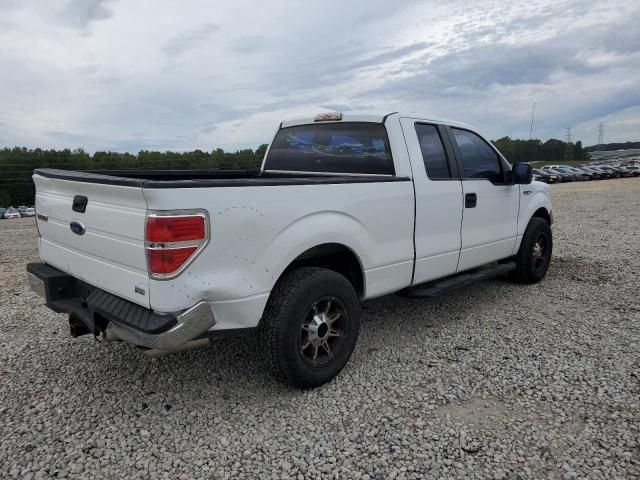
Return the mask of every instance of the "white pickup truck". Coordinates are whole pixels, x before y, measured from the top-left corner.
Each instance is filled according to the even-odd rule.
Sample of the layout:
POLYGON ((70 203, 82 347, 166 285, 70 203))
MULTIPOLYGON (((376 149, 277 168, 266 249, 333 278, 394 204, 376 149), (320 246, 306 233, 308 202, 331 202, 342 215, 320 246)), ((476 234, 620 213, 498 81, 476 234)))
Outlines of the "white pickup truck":
POLYGON ((121 340, 144 348, 147 354, 157 355, 204 345, 213 337, 259 330, 276 375, 295 386, 312 387, 328 381, 344 367, 354 349, 360 326, 360 301, 396 292, 415 297, 433 296, 482 278, 509 273, 514 280, 529 284, 544 278, 552 256, 552 214, 548 184, 533 181, 529 164, 510 165, 497 149, 467 124, 395 113, 384 115, 328 114, 282 121, 258 171, 91 171, 35 170, 37 221, 41 262, 27 265, 30 283, 54 311, 68 313, 72 335, 93 334, 107 340, 121 340))

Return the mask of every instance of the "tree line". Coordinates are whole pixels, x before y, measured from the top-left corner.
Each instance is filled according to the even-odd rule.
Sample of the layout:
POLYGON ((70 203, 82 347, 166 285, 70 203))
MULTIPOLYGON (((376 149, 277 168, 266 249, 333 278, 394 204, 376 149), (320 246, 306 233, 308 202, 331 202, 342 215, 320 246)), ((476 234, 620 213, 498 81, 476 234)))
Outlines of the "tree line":
POLYGON ((92 155, 81 149, 65 149, 61 150, 47 149, 29 149, 22 147, 6 148, 0 149, 0 207, 34 204, 35 188, 31 178, 34 168, 53 168, 73 170, 153 169, 254 170, 258 170, 268 144, 263 144, 255 150, 245 149, 227 153, 220 147, 210 152, 195 150, 190 152, 154 151, 141 150, 138 154, 97 151, 92 155))
POLYGON ((589 152, 600 151, 612 151, 619 150, 636 149, 640 149, 640 142, 634 142, 628 141, 630 142, 611 143, 594 145, 589 147, 585 147, 585 151, 589 152))
MULTIPOLYGON (((135 154, 106 151, 97 151, 92 155, 81 149, 28 149, 23 147, 5 148, 0 149, 0 207, 34 204, 35 188, 31 178, 34 168, 54 168, 74 170, 151 169, 165 169, 258 170, 268 145, 263 144, 255 150, 249 149, 227 152, 220 148, 210 151, 195 150, 190 152, 154 151, 143 150, 135 154)), ((562 161, 568 144, 564 141, 553 139, 545 141, 512 139, 508 137, 503 137, 493 142, 510 162, 562 161)), ((569 145, 575 160, 586 160, 588 156, 580 141, 569 145)))
POLYGON ((520 162, 547 162, 549 161, 561 163, 570 153, 574 160, 588 160, 588 154, 582 145, 581 141, 569 143, 558 139, 550 139, 544 142, 538 139, 525 140, 519 139, 511 139, 509 136, 493 141, 494 144, 511 163, 520 162))

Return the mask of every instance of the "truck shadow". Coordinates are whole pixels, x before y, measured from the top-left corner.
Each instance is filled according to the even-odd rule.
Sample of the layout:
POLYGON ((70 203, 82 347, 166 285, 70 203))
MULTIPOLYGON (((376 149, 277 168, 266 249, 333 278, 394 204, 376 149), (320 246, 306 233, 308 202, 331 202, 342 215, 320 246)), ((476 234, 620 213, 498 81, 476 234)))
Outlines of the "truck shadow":
MULTIPOLYGON (((287 391, 295 395, 298 391, 280 383, 272 376, 262 352, 263 348, 257 334, 217 339, 209 347, 149 359, 137 348, 122 343, 98 344, 84 338, 73 341, 90 343, 80 348, 71 349, 65 360, 74 364, 76 371, 104 366, 99 382, 94 382, 91 387, 108 394, 111 384, 125 385, 140 396, 160 394, 188 398, 196 402, 199 398, 224 402, 257 395, 262 397, 287 391)), ((520 288, 500 279, 492 280, 451 292, 442 298, 424 299, 411 299, 390 295, 363 303, 363 317, 360 336, 355 352, 345 370, 367 368, 367 358, 373 352, 388 348, 401 350, 412 342, 414 337, 436 338, 439 331, 445 328, 455 331, 459 324, 465 324, 485 308, 494 308, 497 303, 508 301, 510 289, 520 288)), ((96 377, 79 375, 77 382, 94 381, 96 377)), ((320 388, 331 388, 333 382, 320 388)))
MULTIPOLYGON (((351 375, 368 376, 371 368, 380 371, 380 384, 401 381, 395 375, 404 359, 403 355, 424 357, 427 367, 434 357, 441 365, 436 369, 441 376, 448 367, 446 361, 440 362, 438 358, 455 357, 491 321, 491 328, 509 328, 509 322, 516 322, 506 310, 514 311, 513 298, 528 288, 497 278, 453 291, 442 297, 425 299, 410 299, 392 295, 364 302, 360 337, 354 353, 344 371, 330 383, 311 391, 301 391, 278 382, 272 375, 262 353, 263 348, 257 334, 216 340, 208 347, 155 358, 148 358, 137 348, 121 343, 97 344, 87 337, 63 342, 59 348, 70 347, 65 354, 51 356, 66 363, 52 368, 73 369, 74 380, 63 395, 89 391, 97 398, 108 398, 125 390, 129 393, 106 409, 116 413, 129 408, 146 415, 147 410, 169 415, 175 406, 194 412, 205 407, 220 413, 233 411, 239 406, 263 405, 267 408, 278 408, 282 402, 292 405, 301 397, 320 400, 325 390, 334 389, 349 391, 351 375), (389 363, 388 358, 395 358, 399 365, 389 363)), ((549 276, 547 288, 552 288, 553 275, 549 276)))
MULTIPOLYGON (((513 328, 518 320, 509 313, 523 307, 514 304, 513 298, 528 288, 499 279, 493 279, 455 291, 436 299, 410 299, 391 295, 365 302, 360 336, 356 349, 345 369, 333 381, 316 389, 303 391, 278 382, 272 375, 264 359, 261 342, 257 335, 219 339, 208 347, 155 358, 147 358, 139 349, 123 343, 97 343, 87 336, 72 340, 61 329, 67 320, 60 315, 56 319, 61 336, 53 343, 34 345, 28 347, 57 350, 22 368, 19 380, 24 397, 43 399, 46 413, 55 422, 65 423, 70 416, 78 415, 78 405, 83 405, 79 420, 90 419, 97 432, 111 428, 115 418, 124 424, 170 424, 179 429, 193 421, 193 415, 212 426, 233 424, 238 436, 262 423, 269 424, 268 436, 285 431, 292 416, 306 417, 336 396, 351 399, 352 408, 367 408, 373 423, 390 409, 403 408, 403 399, 395 397, 398 385, 410 381, 416 388, 416 395, 432 398, 447 378, 462 378, 465 384, 483 381, 483 374, 474 370, 477 342, 482 342, 482 331, 488 328, 513 328), (365 402, 353 385, 362 385, 362 379, 367 379, 367 398, 371 395, 378 399, 373 404, 365 402), (47 383, 37 382, 40 378, 49 378, 47 383)), ((555 289, 553 274, 543 289, 555 289)), ((337 414, 334 422, 341 422, 349 415, 337 414)))

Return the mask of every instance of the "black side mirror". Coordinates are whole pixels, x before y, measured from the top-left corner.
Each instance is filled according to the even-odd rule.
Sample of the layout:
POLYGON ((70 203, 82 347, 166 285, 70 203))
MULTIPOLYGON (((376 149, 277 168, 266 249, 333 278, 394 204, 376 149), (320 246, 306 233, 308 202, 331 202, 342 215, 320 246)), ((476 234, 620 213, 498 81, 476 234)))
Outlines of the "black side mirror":
POLYGON ((531 165, 526 163, 515 163, 512 168, 512 184, 530 184, 533 179, 533 174, 531 165))

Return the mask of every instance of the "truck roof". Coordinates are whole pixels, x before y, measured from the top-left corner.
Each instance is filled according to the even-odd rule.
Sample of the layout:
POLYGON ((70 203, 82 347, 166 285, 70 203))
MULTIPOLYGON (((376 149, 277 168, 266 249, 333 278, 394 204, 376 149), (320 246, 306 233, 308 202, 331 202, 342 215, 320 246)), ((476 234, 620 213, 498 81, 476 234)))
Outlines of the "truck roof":
MULTIPOLYGON (((342 119, 336 122, 363 122, 382 123, 390 116, 402 118, 410 118, 427 122, 441 123, 454 126, 458 126, 466 128, 475 129, 470 125, 462 122, 431 115, 425 116, 414 113, 386 112, 382 113, 378 112, 363 113, 357 112, 342 113, 342 119)), ((307 124, 311 124, 316 123, 316 115, 305 115, 284 120, 281 124, 281 128, 307 124)))

